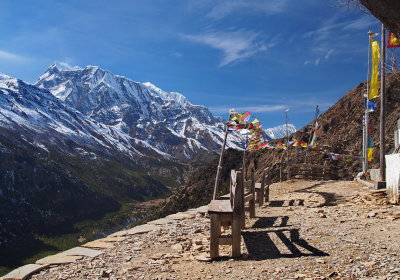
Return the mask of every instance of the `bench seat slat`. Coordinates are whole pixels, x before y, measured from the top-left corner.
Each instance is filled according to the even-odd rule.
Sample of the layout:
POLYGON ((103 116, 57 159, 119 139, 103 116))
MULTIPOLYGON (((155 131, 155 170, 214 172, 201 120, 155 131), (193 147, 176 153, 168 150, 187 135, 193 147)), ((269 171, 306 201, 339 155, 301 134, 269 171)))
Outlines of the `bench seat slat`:
POLYGON ((232 213, 233 211, 229 200, 212 200, 208 206, 208 213, 232 213))

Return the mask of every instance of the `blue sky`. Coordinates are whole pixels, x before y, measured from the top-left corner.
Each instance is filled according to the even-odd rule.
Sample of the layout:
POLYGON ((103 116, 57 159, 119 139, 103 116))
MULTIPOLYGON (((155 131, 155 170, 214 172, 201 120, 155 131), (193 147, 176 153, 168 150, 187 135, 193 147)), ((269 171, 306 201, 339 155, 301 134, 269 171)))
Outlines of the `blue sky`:
POLYGON ((367 78, 367 63, 368 31, 380 32, 380 24, 376 19, 355 9, 335 8, 335 0, 178 0, 65 0, 1 0, 0 5, 0 72, 28 81, 33 82, 54 62, 65 62, 71 65, 97 65, 114 73, 142 82, 149 81, 164 90, 181 92, 191 103, 206 105, 216 115, 226 116, 228 108, 251 112, 263 123, 264 129, 284 123, 284 109, 289 108, 289 118, 299 129, 313 119, 315 105, 319 104, 323 112, 348 91, 367 78))

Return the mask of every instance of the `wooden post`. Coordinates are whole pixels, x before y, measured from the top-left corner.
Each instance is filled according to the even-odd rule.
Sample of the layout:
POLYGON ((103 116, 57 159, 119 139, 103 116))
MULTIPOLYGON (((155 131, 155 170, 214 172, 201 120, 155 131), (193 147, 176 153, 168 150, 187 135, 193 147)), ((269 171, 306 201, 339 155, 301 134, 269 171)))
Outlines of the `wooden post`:
POLYGON ((219 255, 219 239, 221 232, 221 227, 220 223, 219 214, 210 214, 211 225, 210 228, 210 258, 217 258, 219 255))
MULTIPOLYGON (((217 171, 214 188, 213 199, 214 200, 216 199, 216 195, 217 193, 220 175, 220 174, 222 167, 223 154, 224 154, 226 144, 228 132, 228 126, 229 125, 225 124, 225 134, 223 144, 221 150, 221 152, 217 169, 217 171)), ((228 122, 229 122, 233 113, 233 109, 232 108, 229 112, 228 122)))
POLYGON ((290 171, 289 154, 289 149, 288 144, 289 140, 288 127, 288 113, 289 109, 287 109, 285 110, 286 118, 286 153, 287 171, 287 180, 290 180, 290 171))
POLYGON ((236 215, 237 214, 233 213, 232 224, 231 223, 232 239, 232 257, 240 257, 241 253, 241 222, 239 218, 240 217, 235 217, 236 215))
POLYGON ((260 192, 258 198, 259 207, 260 205, 261 207, 264 203, 265 187, 265 182, 266 170, 264 169, 262 173, 261 185, 260 192))
POLYGON ((270 176, 270 169, 268 169, 266 173, 265 180, 265 192, 264 203, 269 202, 269 194, 271 181, 270 176))
POLYGON ((250 193, 251 193, 253 197, 249 202, 249 214, 250 218, 254 218, 256 217, 255 210, 255 174, 254 167, 251 172, 251 179, 250 177, 251 182, 250 189, 250 193))
POLYGON ((385 182, 385 107, 386 103, 385 82, 386 58, 386 45, 385 47, 386 42, 385 29, 383 24, 382 24, 381 47, 381 76, 380 99, 380 154, 380 180, 385 182))

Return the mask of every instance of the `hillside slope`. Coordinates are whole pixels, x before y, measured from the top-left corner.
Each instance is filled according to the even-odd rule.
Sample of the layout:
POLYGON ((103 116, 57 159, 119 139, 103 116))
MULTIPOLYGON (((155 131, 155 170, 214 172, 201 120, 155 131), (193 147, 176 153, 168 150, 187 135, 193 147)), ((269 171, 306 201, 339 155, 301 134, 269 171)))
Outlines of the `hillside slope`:
MULTIPOLYGON (((363 115, 363 95, 366 90, 366 83, 363 82, 347 93, 332 107, 319 117, 318 139, 317 144, 326 148, 335 153, 359 156, 361 152, 362 136, 361 120, 363 115)), ((215 162, 192 174, 187 185, 174 194, 163 208, 161 213, 170 213, 177 210, 181 211, 210 201, 214 184, 217 162, 215 162)), ((325 158, 323 153, 316 151, 307 151, 303 149, 290 148, 289 153, 290 163, 301 163, 326 164, 333 172, 326 177, 330 179, 341 179, 352 180, 361 169, 361 162, 357 160, 350 162, 336 161, 325 158)), ((282 171, 282 179, 286 181, 286 151, 280 150, 261 150, 246 155, 246 163, 247 171, 254 167, 258 170, 255 179, 260 180, 262 168, 269 168, 273 182, 278 182, 280 178, 280 171, 282 171), (280 170, 281 162, 284 167, 280 170)), ((387 93, 386 152, 393 148, 393 132, 397 124, 397 120, 400 116, 400 73, 395 73, 388 76, 386 80, 387 93)), ((242 168, 242 154, 232 150, 228 150, 225 156, 220 189, 226 191, 228 174, 231 168, 242 168)), ((374 155, 375 159, 372 163, 372 167, 377 167, 379 158, 379 109, 370 114, 372 135, 375 146, 374 155)), ((313 126, 312 122, 290 136, 294 138, 308 142, 313 126)), ((308 179, 313 179, 311 175, 308 179)), ((378 109, 380 104, 378 101, 378 109)))

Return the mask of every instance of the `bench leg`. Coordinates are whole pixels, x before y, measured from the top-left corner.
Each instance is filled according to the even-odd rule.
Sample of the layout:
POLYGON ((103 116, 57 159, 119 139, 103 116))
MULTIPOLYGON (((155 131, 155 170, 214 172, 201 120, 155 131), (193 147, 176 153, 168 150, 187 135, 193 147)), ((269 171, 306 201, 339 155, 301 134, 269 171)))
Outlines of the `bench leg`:
POLYGON ((244 208, 240 215, 241 228, 244 229, 245 229, 245 211, 244 208))
POLYGON ((210 258, 215 258, 219 257, 219 239, 221 232, 221 228, 219 215, 217 214, 210 214, 211 225, 210 228, 210 258))
POLYGON ((265 187, 263 186, 261 186, 260 192, 258 198, 259 207, 260 205, 261 207, 264 203, 264 199, 265 187))
POLYGON ((269 192, 270 186, 268 185, 265 189, 265 202, 269 202, 269 192))
POLYGON ((250 218, 254 218, 256 217, 255 210, 255 200, 253 195, 253 200, 252 198, 249 202, 249 214, 250 218))
POLYGON ((234 258, 240 257, 241 253, 241 216, 237 215, 234 214, 232 218, 232 257, 236 257, 234 258))

